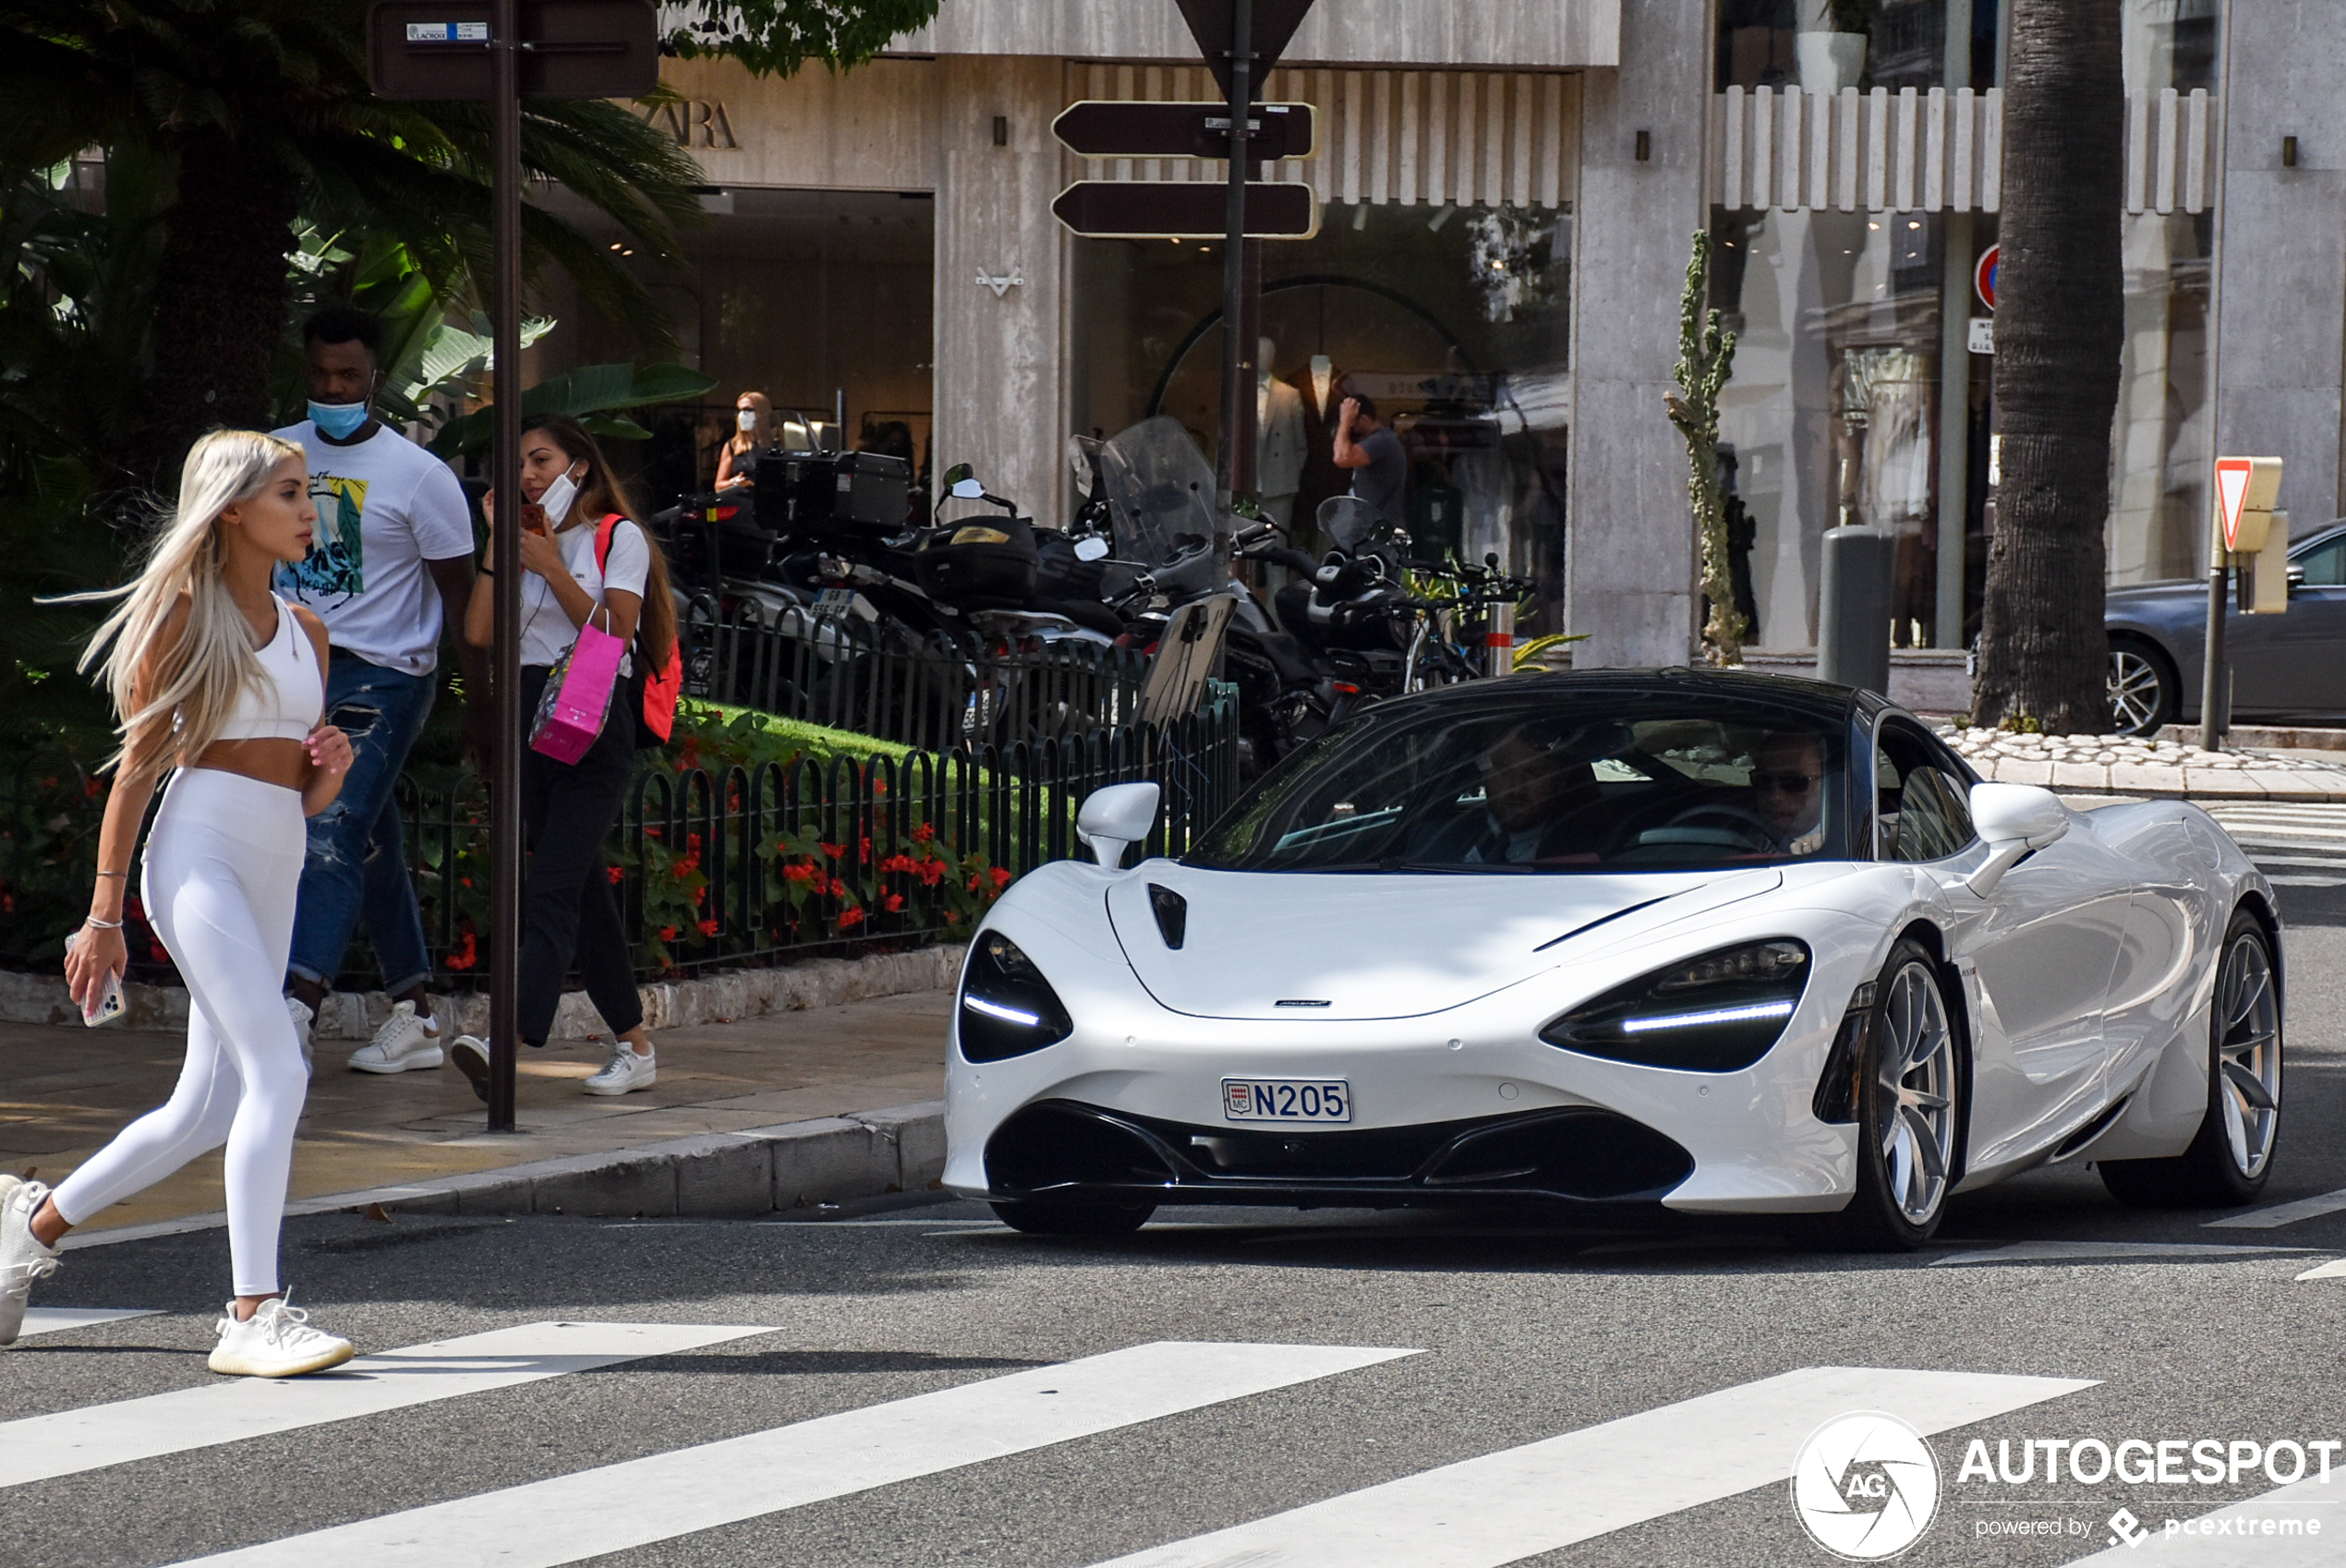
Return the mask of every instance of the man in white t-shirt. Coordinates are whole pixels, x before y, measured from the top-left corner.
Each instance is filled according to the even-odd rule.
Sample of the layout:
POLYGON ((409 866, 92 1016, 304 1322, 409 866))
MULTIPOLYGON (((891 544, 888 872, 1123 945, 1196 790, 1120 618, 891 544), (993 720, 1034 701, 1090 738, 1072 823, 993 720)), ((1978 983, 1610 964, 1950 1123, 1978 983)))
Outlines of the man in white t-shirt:
MULTIPOLYGON (((287 984, 288 1005, 307 1047, 310 1023, 340 969, 355 925, 363 918, 394 1009, 370 1043, 348 1058, 354 1070, 391 1073, 441 1065, 445 1055, 427 991, 430 969, 417 898, 407 870, 394 787, 432 706, 441 633, 460 627, 473 585, 474 535, 466 497, 448 464, 374 419, 370 404, 381 384, 381 326, 363 312, 337 308, 316 314, 304 326, 310 419, 275 433, 305 448, 319 523, 308 558, 280 570, 278 590, 323 619, 331 640, 326 716, 350 737, 354 757, 339 799, 310 821, 287 984)), ((485 719, 486 664, 459 642, 474 719, 485 719)))

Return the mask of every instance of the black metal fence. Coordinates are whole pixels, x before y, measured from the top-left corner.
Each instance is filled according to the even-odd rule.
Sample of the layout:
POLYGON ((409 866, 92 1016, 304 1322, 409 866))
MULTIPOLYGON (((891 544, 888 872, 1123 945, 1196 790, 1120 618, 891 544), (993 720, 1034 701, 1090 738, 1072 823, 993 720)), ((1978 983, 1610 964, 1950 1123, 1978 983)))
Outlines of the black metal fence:
POLYGON ((687 689, 695 695, 938 752, 961 746, 1009 745, 1129 725, 1136 720, 1148 662, 1143 654, 1078 638, 1043 644, 1009 635, 984 636, 984 652, 957 649, 896 622, 867 620, 853 613, 816 615, 797 608, 746 611, 716 624, 703 598, 687 621, 687 689))

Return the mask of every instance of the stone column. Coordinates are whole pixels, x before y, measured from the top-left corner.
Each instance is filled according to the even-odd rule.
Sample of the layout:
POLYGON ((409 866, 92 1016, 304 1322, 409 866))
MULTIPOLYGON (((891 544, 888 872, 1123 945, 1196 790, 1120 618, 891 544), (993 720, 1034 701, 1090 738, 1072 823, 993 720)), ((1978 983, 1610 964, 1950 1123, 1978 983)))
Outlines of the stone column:
POLYGON ((1590 71, 1584 77, 1579 196, 1575 222, 1575 416, 1570 445, 1568 629, 1590 636, 1574 648, 1577 668, 1659 666, 1687 663, 1698 633, 1697 559, 1684 444, 1666 416, 1663 399, 1676 357, 1679 304, 1691 235, 1708 223, 1705 127, 1711 90, 1709 7, 1673 0, 1623 0, 1620 68, 1590 71), (1649 157, 1637 159, 1639 133, 1647 134, 1649 157))
POLYGON ((1048 127, 1060 103, 1062 66, 1057 59, 964 55, 938 61, 940 159, 937 207, 933 452, 937 470, 969 461, 990 490, 1018 503, 1041 525, 1058 525, 1063 507, 1061 450, 1067 431, 1065 326, 1068 245, 1048 206, 1062 185, 1062 157, 1048 127), (1004 145, 995 144, 997 118, 1003 121, 1004 145))

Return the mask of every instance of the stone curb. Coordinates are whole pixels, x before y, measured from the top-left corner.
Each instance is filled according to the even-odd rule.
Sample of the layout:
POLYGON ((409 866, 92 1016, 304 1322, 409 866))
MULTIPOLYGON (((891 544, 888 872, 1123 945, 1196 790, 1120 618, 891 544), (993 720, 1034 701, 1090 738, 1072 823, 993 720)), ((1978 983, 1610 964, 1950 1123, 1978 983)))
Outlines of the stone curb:
POLYGON ((2346 778, 2334 771, 2262 769, 2250 767, 2177 768, 2124 764, 2084 764, 2027 759, 1971 757, 1966 759, 1984 779, 2046 786, 2065 793, 2105 794, 2186 799, 2197 802, 2292 803, 2331 803, 2346 802, 2346 778))
MULTIPOLYGON (((311 1215, 379 1204, 390 1212, 482 1215, 560 1214, 613 1218, 756 1215, 937 1186, 945 1165, 944 1102, 931 1101, 874 1111, 675 1140, 597 1153, 558 1157, 447 1178, 322 1196, 287 1204, 287 1215, 311 1215)), ((225 1225, 224 1212, 79 1234, 66 1240, 67 1248, 126 1242, 225 1225)))
MULTIPOLYGON (((745 969, 638 986, 647 1027, 655 1031, 731 1022, 778 1012, 823 1008, 865 999, 949 987, 957 981, 963 947, 940 945, 901 953, 870 955, 854 959, 823 959, 766 968, 745 969)), ((0 971, 0 1022, 59 1025, 79 1022, 61 975, 0 971)), ((367 1040, 392 1010, 389 995, 378 992, 329 995, 312 1031, 319 1041, 367 1040)), ((185 988, 133 984, 127 987, 127 1027, 140 1029, 184 1029, 188 1013, 185 988)), ((565 994, 552 1029, 555 1039, 574 1039, 604 1032, 605 1027, 584 991, 565 994)), ((435 1011, 454 1021, 457 1032, 485 1034, 490 999, 485 992, 435 995, 435 1011)))

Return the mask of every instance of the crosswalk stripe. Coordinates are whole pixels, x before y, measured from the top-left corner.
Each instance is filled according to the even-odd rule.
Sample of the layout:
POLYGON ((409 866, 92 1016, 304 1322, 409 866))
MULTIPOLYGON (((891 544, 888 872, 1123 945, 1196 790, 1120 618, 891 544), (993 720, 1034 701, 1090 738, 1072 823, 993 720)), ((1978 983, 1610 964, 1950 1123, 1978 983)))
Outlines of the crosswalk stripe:
POLYGON ((2346 1499, 2346 1478, 2333 1482, 2312 1476, 2190 1520, 2193 1532, 2170 1534, 2155 1525, 2150 1535, 2132 1546, 2114 1541, 2108 1549, 2065 1564, 2064 1568, 2125 1563, 2136 1568, 2335 1568, 2340 1559, 2339 1535, 2346 1531, 2346 1516, 2336 1512, 2336 1505, 2346 1499), (2299 1533, 2264 1532, 2264 1521, 2301 1520, 2299 1533), (2302 1524, 2317 1524, 2318 1529, 2304 1530, 2302 1524))
POLYGON ((2340 1259, 2304 1271, 2293 1277, 2300 1282, 2321 1279, 2346 1277, 2346 1259, 2340 1259))
POLYGON ((0 1423, 0 1487, 15 1486, 134 1461, 284 1432, 769 1333, 765 1327, 541 1321, 356 1358, 335 1372, 294 1380, 243 1379, 0 1423))
POLYGON ((1887 1411, 1927 1434, 1957 1428, 2094 1386, 2090 1381, 1933 1371, 1825 1368, 1801 1369, 1375 1486, 1240 1526, 1116 1559, 1103 1568, 1309 1568, 1337 1562, 1348 1568, 1493 1568, 1790 1478, 1801 1443, 1824 1422, 1856 1411, 1887 1411))
POLYGON ((93 1326, 109 1322, 158 1315, 160 1309, 110 1309, 63 1308, 29 1308, 18 1332, 19 1338, 93 1326))
POLYGON ((2204 1222, 2204 1228, 2272 1228, 2346 1210, 2346 1188, 2324 1194, 2278 1204, 2269 1207, 2204 1222))
POLYGON ((725 1440, 302 1535, 197 1560, 205 1568, 311 1568, 322 1562, 343 1568, 549 1568, 1088 1436, 1419 1353, 1413 1350, 1311 1345, 1160 1342, 1008 1375, 725 1440))

